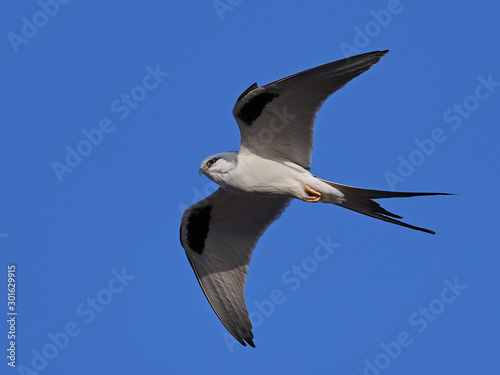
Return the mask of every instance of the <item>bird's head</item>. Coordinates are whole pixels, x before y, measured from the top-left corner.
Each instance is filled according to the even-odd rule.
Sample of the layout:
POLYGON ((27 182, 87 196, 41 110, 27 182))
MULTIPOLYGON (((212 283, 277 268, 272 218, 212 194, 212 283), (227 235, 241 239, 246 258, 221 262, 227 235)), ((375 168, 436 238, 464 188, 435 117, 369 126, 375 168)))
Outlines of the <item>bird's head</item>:
POLYGON ((229 172, 236 167, 237 161, 237 152, 225 152, 210 156, 203 160, 199 170, 199 175, 204 174, 211 179, 215 181, 219 179, 218 177, 222 177, 221 175, 229 172))

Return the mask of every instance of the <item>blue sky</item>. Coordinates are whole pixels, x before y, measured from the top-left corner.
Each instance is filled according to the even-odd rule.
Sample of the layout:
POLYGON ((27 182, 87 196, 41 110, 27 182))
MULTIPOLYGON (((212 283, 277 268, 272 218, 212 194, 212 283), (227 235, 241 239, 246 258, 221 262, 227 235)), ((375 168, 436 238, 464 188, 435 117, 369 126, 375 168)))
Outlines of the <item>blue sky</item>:
POLYGON ((274 1, 117 2, 42 0, 38 2, 8 2, 0 15, 1 86, 0 123, 1 194, 0 205, 1 324, 2 374, 135 374, 139 373, 216 374, 483 374, 497 371, 500 302, 497 297, 499 267, 497 201, 500 80, 499 3, 388 1, 274 1), (255 80, 260 85, 351 54, 384 49, 391 50, 377 65, 328 99, 317 118, 312 173, 326 179, 367 188, 458 193, 450 197, 427 197, 382 201, 384 207, 401 215, 412 224, 436 230, 434 236, 385 223, 333 206, 294 202, 261 239, 251 261, 245 298, 253 319, 256 348, 243 347, 229 338, 204 297, 177 237, 183 209, 215 189, 215 184, 197 174, 199 164, 207 155, 239 148, 239 133, 231 112, 236 98, 255 80), (7 266, 16 266, 16 369, 8 366, 7 266))

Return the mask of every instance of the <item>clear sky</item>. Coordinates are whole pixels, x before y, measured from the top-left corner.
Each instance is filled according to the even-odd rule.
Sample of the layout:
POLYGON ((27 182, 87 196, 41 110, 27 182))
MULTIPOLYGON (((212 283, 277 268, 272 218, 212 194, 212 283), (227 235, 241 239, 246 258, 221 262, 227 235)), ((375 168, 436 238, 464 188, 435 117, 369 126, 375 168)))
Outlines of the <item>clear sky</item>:
POLYGON ((498 2, 414 1, 249 1, 235 0, 122 2, 42 0, 39 2, 5 2, 0 13, 0 177, 0 282, 2 374, 153 374, 489 374, 498 372, 499 302, 498 194, 499 176, 500 31, 498 2), (392 225, 335 206, 294 202, 263 236, 254 253, 247 280, 246 301, 253 320, 256 348, 244 347, 229 337, 204 297, 179 242, 179 224, 184 208, 215 190, 215 184, 197 174, 201 159, 218 152, 238 150, 239 132, 231 112, 238 95, 256 80, 260 85, 352 54, 387 49, 391 50, 378 64, 330 97, 317 118, 312 173, 325 179, 361 187, 389 190, 451 192, 460 195, 387 200, 380 203, 410 223, 437 231, 435 236, 392 225), (9 333, 7 266, 15 264, 15 369, 8 366, 9 333))

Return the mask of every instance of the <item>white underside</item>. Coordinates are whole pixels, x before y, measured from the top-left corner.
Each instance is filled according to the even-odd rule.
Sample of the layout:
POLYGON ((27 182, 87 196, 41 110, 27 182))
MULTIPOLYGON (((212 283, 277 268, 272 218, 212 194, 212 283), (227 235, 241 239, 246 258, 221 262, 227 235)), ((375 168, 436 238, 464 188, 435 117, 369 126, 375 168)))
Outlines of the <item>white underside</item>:
POLYGON ((238 194, 247 195, 277 197, 289 197, 304 200, 309 196, 305 189, 305 184, 321 193, 321 198, 318 202, 337 203, 342 200, 343 194, 338 190, 322 181, 300 166, 284 159, 266 159, 255 155, 251 153, 246 153, 242 156, 241 152, 238 156, 238 162, 235 168, 226 173, 216 174, 207 173, 207 176, 226 190, 238 194))

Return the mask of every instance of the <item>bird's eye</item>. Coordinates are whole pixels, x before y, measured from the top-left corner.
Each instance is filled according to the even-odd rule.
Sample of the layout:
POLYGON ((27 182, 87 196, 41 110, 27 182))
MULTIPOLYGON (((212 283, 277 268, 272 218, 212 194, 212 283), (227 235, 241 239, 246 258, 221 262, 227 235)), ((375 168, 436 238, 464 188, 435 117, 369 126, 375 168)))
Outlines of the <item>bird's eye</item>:
POLYGON ((211 159, 207 162, 208 166, 211 166, 218 160, 214 158, 215 159, 211 159))

